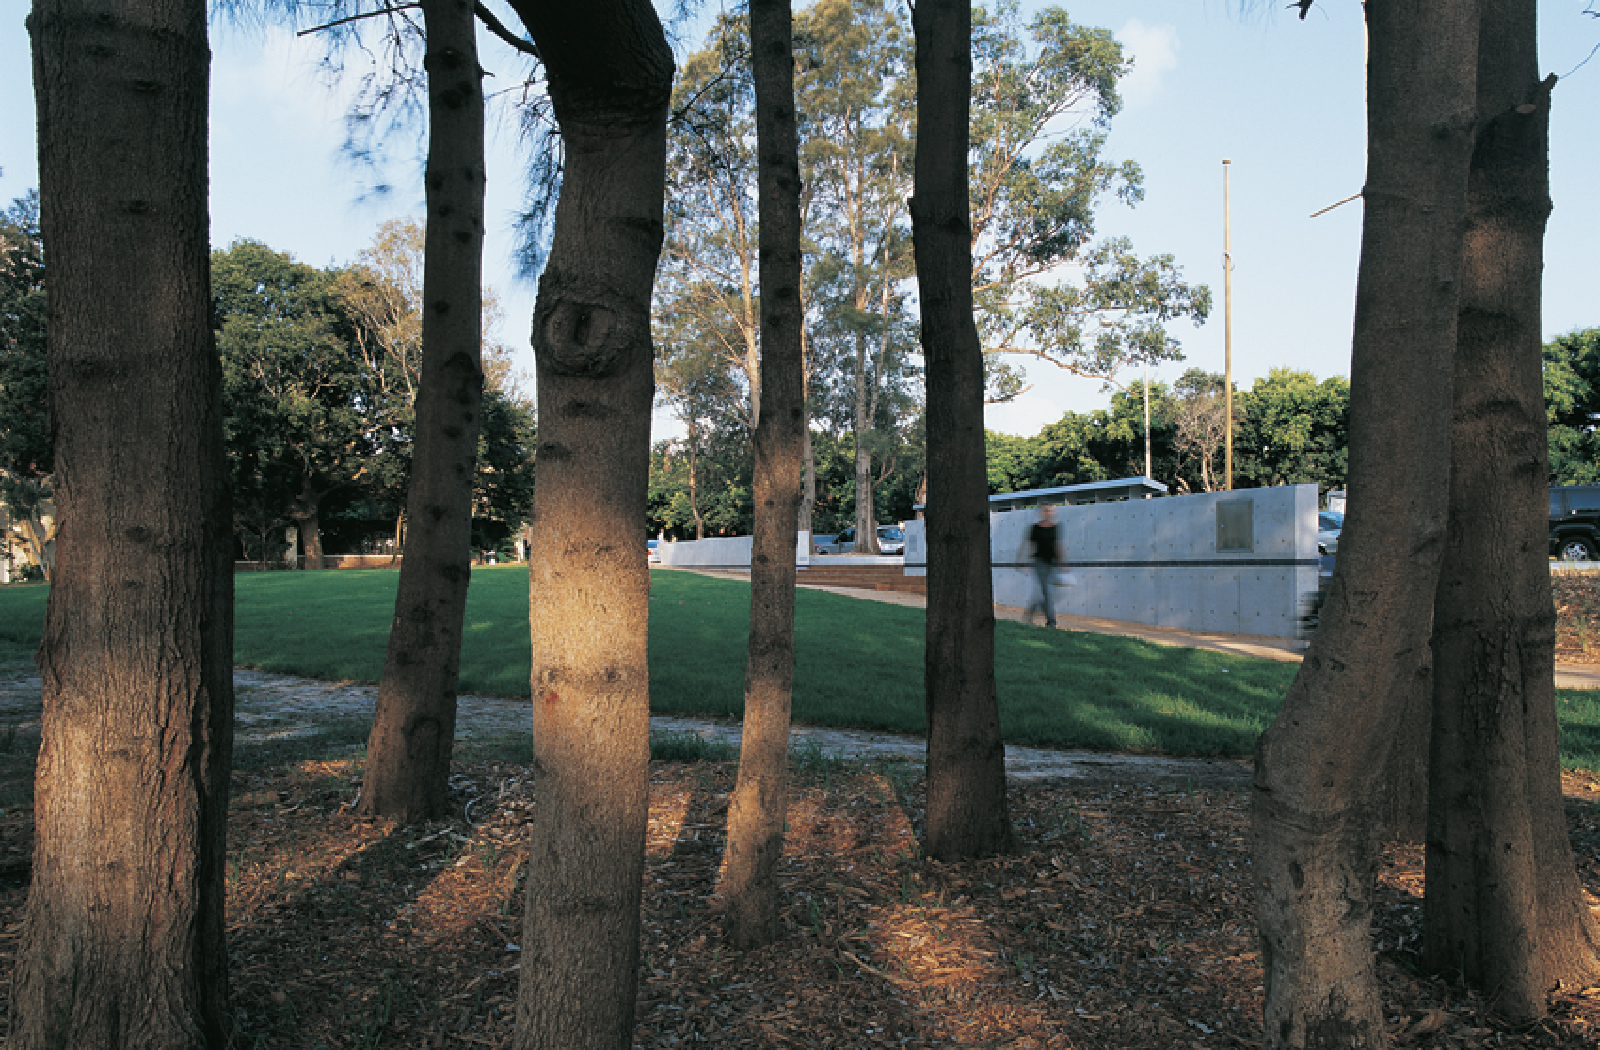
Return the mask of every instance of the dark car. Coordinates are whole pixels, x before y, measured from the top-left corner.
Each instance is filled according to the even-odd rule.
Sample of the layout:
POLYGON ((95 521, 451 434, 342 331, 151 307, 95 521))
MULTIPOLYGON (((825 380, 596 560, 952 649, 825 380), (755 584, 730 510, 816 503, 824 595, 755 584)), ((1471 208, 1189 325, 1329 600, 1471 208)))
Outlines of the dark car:
POLYGON ((1594 561, 1600 558, 1600 486, 1575 486, 1571 487, 1553 487, 1549 490, 1550 512, 1549 552, 1551 556, 1568 561, 1594 561))

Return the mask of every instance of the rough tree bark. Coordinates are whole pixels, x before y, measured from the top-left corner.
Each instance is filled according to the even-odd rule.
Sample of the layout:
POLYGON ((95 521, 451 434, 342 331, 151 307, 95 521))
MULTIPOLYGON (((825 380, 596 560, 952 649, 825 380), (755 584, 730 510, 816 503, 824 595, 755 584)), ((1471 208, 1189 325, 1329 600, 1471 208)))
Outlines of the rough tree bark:
POLYGON ((795 557, 806 417, 802 360, 800 181, 793 75, 791 0, 750 0, 751 65, 755 82, 758 153, 762 400, 753 442, 755 517, 752 545, 751 607, 741 752, 737 784, 728 809, 726 863, 723 885, 728 935, 736 947, 749 948, 775 940, 780 930, 776 868, 783 849, 786 815, 789 729, 794 661, 795 557))
POLYGON ((416 404, 416 445, 409 481, 406 515, 411 524, 401 570, 385 666, 369 740, 360 811, 407 822, 436 818, 445 812, 453 742, 462 627, 470 577, 472 496, 483 380, 481 361, 484 106, 473 0, 423 0, 429 100, 429 152, 425 178, 428 213, 424 265, 421 385, 416 404))
POLYGON ((630 1046, 633 1031, 648 783, 647 572, 645 510, 653 381, 649 312, 654 270, 662 242, 667 110, 674 67, 661 26, 648 0, 600 0, 577 5, 515 0, 513 4, 540 52, 565 148, 565 168, 548 263, 541 279, 533 324, 539 412, 538 474, 531 516, 530 585, 534 766, 539 797, 532 823, 515 1047, 560 1050, 630 1046))
POLYGON ((223 919, 226 817, 232 734, 232 594, 231 525, 220 417, 220 366, 211 334, 206 170, 208 66, 205 5, 201 2, 38 0, 30 17, 38 116, 43 240, 50 245, 50 393, 57 436, 57 562, 40 653, 44 714, 36 777, 33 876, 13 988, 10 1047, 86 1050, 223 1050, 230 1033, 223 919))
POLYGON ((1400 699, 1427 663, 1430 616, 1444 536, 1451 386, 1467 174, 1473 136, 1477 14, 1476 0, 1455 0, 1423 5, 1397 0, 1369 0, 1368 169, 1353 345, 1349 464, 1350 512, 1322 622, 1278 717, 1259 742, 1253 798, 1254 872, 1266 981, 1265 1027, 1267 1047, 1378 1047, 1386 1042, 1368 935, 1373 878, 1370 789, 1387 763, 1400 699))
POLYGON ((317 491, 308 478, 305 482, 290 511, 291 520, 295 522, 302 547, 301 569, 321 570, 323 566, 323 551, 320 529, 320 504, 325 493, 317 491))
POLYGON ((1576 877, 1563 809, 1553 683, 1554 616, 1544 538, 1547 509, 1548 443, 1542 384, 1541 284, 1543 235, 1550 210, 1547 143, 1551 81, 1538 82, 1535 0, 1483 0, 1477 85, 1479 124, 1468 189, 1469 225, 1463 262, 1451 452, 1450 523, 1434 614, 1435 683, 1427 853, 1426 944, 1428 966, 1482 988, 1502 1014, 1524 1022, 1544 1016, 1547 992, 1559 982, 1592 985, 1600 974, 1596 951, 1600 936, 1576 877))
POLYGON ((928 578, 925 678, 928 733, 926 847, 929 855, 946 860, 1006 851, 1015 844, 1005 794, 1004 754, 994 676, 994 626, 983 421, 983 369, 981 347, 972 315, 968 159, 971 64, 971 9, 966 0, 921 0, 913 10, 918 84, 918 125, 915 188, 911 211, 922 317, 922 342, 926 367, 928 490, 927 508, 928 578))

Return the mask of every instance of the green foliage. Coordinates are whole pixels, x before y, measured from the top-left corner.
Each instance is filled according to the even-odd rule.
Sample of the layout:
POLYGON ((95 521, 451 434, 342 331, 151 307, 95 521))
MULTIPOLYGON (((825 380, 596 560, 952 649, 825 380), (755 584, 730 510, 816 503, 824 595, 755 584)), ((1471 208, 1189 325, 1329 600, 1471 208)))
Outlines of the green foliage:
POLYGON ((1549 426, 1549 449, 1551 485, 1594 484, 1600 481, 1600 439, 1596 426, 1600 419, 1600 327, 1565 333, 1544 346, 1544 396, 1549 426))
POLYGON ((46 334, 46 312, 44 255, 39 228, 39 205, 37 191, 31 191, 0 214, 0 500, 18 522, 27 522, 35 542, 47 534, 43 520, 54 487, 54 442, 50 431, 46 334))
MULTIPOLYGON (((1247 391, 1235 393, 1234 487, 1315 483, 1323 491, 1345 484, 1349 382, 1339 375, 1319 382, 1312 373, 1276 368, 1247 391)), ((988 434, 989 485, 992 492, 1083 483, 1144 474, 1144 429, 1142 383, 1114 393, 1109 408, 1085 413, 1069 412, 1034 437, 988 434)), ((1151 385, 1151 446, 1154 476, 1180 492, 1220 490, 1224 439, 1221 376, 1191 368, 1172 389, 1158 382, 1151 385)))
POLYGON ((502 550, 526 519, 531 509, 535 473, 534 456, 537 430, 531 409, 496 386, 487 386, 483 392, 477 466, 473 497, 474 545, 480 548, 502 550))
POLYGON ((363 357, 357 346, 357 324, 336 290, 339 272, 309 267, 256 241, 241 240, 212 256, 212 279, 217 344, 223 367, 224 429, 237 503, 236 526, 264 539, 290 518, 301 524, 320 521, 327 498, 338 495, 348 502, 365 491, 391 494, 401 483, 409 461, 409 407, 363 357))
POLYGON ((1344 487, 1347 468, 1347 442, 1350 393, 1348 380, 1338 375, 1319 382, 1312 373, 1275 367, 1265 379, 1257 379, 1250 391, 1236 395, 1235 487, 1256 487, 1313 483, 1322 491, 1344 487))
POLYGON ((39 234, 39 208, 37 191, 32 191, 0 214, 0 421, 0 498, 6 498, 9 487, 48 477, 53 471, 53 446, 49 429, 44 256, 39 234))
MULTIPOLYGON (((388 537, 403 506, 412 450, 415 388, 419 380, 420 299, 416 284, 421 232, 414 224, 388 224, 357 268, 317 270, 255 241, 243 240, 213 254, 213 289, 218 349, 222 359, 225 439, 233 473, 236 528, 247 558, 269 560, 281 555, 285 525, 314 523, 330 533, 330 548, 356 551, 372 536, 388 537)), ((521 526, 531 502, 535 426, 531 409, 508 388, 491 382, 484 394, 474 498, 475 545, 487 549, 500 549, 521 526)))

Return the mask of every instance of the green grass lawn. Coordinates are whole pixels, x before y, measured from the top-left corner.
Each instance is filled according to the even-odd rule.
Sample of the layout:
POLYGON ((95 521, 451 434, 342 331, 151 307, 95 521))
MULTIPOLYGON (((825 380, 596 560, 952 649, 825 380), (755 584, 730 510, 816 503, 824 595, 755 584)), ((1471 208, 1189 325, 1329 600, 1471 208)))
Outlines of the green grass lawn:
MULTIPOLYGON (((996 628, 997 677, 1003 733, 1009 742, 1182 755, 1247 754, 1271 718, 1295 671, 1294 664, 1001 621, 996 628)), ((923 611, 806 589, 797 593, 794 717, 797 722, 921 733, 923 727, 923 611)), ((239 665, 329 679, 375 681, 380 677, 398 573, 387 569, 314 573, 241 574, 237 579, 235 655, 239 665)), ((650 658, 652 711, 737 718, 741 710, 749 583, 670 571, 652 572, 650 658)), ((469 596, 461 671, 462 692, 526 696, 529 673, 525 570, 517 566, 475 568, 469 596)), ((0 666, 23 662, 37 646, 47 589, 39 585, 0 588, 0 666)), ((1600 692, 1558 690, 1565 759, 1572 766, 1600 770, 1600 692)))

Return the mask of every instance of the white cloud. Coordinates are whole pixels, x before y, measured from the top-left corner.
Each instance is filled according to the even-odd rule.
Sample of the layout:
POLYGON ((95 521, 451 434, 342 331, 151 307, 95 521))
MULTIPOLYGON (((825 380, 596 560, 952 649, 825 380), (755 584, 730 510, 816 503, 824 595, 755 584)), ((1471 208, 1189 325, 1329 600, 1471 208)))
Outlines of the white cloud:
POLYGON ((1171 23, 1148 26, 1137 19, 1131 19, 1116 35, 1123 45, 1125 54, 1133 59, 1133 70, 1119 85, 1127 109, 1136 109, 1155 100, 1162 92, 1164 75, 1177 67, 1180 42, 1176 28, 1171 23))

